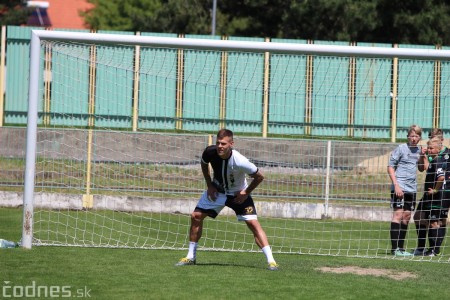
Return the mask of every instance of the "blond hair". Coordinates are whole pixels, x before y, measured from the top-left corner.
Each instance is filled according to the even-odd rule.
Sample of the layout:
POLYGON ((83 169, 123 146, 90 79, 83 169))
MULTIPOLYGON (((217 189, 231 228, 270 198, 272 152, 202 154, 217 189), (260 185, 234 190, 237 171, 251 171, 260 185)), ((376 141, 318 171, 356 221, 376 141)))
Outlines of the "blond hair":
POLYGON ((414 124, 410 126, 408 130, 408 136, 412 133, 414 133, 421 137, 422 135, 422 128, 419 126, 414 124))
POLYGON ((432 138, 428 140, 427 144, 428 146, 432 145, 436 145, 440 148, 442 148, 443 142, 442 144, 442 140, 439 136, 436 136, 432 137, 432 138))

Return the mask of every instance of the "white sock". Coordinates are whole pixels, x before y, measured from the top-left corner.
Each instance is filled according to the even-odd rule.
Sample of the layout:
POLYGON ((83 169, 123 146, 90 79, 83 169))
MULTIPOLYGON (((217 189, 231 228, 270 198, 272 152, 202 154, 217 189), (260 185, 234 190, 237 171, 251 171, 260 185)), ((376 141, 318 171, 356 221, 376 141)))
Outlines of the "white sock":
POLYGON ((198 243, 196 242, 190 242, 189 245, 189 250, 187 256, 188 259, 196 259, 196 254, 198 243))
POLYGON ((267 261, 268 263, 275 262, 275 261, 273 257, 272 251, 269 245, 264 247, 263 246, 262 250, 265 255, 267 259, 267 261))

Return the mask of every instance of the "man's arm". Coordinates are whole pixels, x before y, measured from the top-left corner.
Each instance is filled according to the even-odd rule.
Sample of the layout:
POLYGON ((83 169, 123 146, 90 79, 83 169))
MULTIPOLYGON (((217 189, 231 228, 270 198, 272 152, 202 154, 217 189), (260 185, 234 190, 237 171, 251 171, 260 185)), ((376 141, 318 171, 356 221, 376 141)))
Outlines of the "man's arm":
POLYGON ((445 176, 441 176, 436 180, 434 188, 429 188, 427 192, 428 192, 429 195, 432 195, 438 192, 441 188, 443 185, 445 176))
POLYGON ((201 162, 201 168, 206 184, 208 188, 211 186, 212 186, 212 180, 211 175, 209 169, 209 164, 208 164, 201 162))
POLYGON ((402 189, 400 187, 396 179, 395 173, 395 169, 391 166, 388 166, 387 168, 387 172, 391 180, 394 187, 394 192, 396 196, 400 199, 402 199, 404 194, 402 189))
POLYGON ((396 182, 395 169, 393 167, 389 166, 387 168, 387 172, 390 178, 392 183, 394 186, 398 185, 397 180, 396 182))
POLYGON ((233 200, 237 203, 241 203, 245 201, 250 193, 264 180, 264 177, 262 173, 258 170, 255 174, 249 175, 249 176, 254 179, 252 181, 247 188, 243 190, 236 194, 236 198, 233 200))
POLYGON ((245 194, 250 194, 264 179, 264 177, 262 173, 258 170, 255 174, 250 175, 251 178, 253 178, 252 182, 250 184, 245 190, 245 194))
POLYGON ((209 167, 209 164, 201 162, 201 167, 202 173, 204 177, 207 187, 208 198, 213 201, 216 200, 217 196, 217 188, 212 184, 212 180, 209 167))
POLYGON ((427 155, 427 148, 422 146, 420 152, 421 150, 420 156, 418 162, 418 169, 421 173, 422 172, 428 169, 429 163, 427 155))

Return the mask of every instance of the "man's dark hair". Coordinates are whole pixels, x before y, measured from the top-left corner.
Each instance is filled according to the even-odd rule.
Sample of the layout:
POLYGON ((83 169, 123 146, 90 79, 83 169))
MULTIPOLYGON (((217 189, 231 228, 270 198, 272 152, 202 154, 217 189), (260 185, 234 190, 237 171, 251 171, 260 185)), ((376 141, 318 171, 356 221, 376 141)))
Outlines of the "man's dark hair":
POLYGON ((220 129, 217 134, 217 139, 221 139, 225 137, 230 137, 232 141, 233 139, 233 132, 231 130, 225 129, 220 129))
POLYGON ((428 136, 429 140, 430 139, 436 136, 437 136, 442 139, 443 139, 444 135, 443 130, 439 128, 433 128, 430 132, 428 136))

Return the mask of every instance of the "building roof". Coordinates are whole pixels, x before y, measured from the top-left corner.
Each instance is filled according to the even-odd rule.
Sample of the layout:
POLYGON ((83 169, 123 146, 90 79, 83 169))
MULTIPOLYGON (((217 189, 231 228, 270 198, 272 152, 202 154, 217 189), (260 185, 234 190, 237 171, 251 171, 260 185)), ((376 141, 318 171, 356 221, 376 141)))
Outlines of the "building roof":
POLYGON ((87 0, 47 0, 45 1, 31 1, 34 2, 44 2, 48 3, 48 8, 36 8, 36 12, 34 12, 34 19, 33 24, 29 24, 27 25, 42 26, 51 28, 72 29, 89 29, 84 23, 84 19, 80 16, 80 12, 92 8, 92 4, 88 3, 87 0), (45 19, 41 17, 45 15, 45 19))

